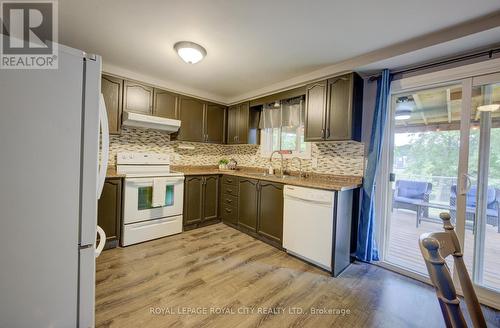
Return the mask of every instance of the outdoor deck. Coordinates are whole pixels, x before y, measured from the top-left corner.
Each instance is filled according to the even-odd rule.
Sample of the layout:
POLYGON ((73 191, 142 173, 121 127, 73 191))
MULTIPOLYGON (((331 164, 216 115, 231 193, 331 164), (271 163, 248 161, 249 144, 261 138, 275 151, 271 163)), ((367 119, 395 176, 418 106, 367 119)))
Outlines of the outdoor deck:
MULTIPOLYGON (((392 215, 390 230, 389 244, 387 249, 386 260, 391 263, 423 273, 427 273, 418 245, 419 236, 423 233, 427 232, 442 231, 442 224, 431 222, 422 222, 417 229, 415 225, 416 215, 414 211, 395 209, 392 215)), ((485 264, 483 285, 500 290, 500 234, 494 226, 487 225, 485 248, 485 264)), ((472 265, 474 237, 471 230, 466 230, 464 254, 465 262, 472 277, 472 265)), ((437 215, 433 212, 431 216, 437 215)))

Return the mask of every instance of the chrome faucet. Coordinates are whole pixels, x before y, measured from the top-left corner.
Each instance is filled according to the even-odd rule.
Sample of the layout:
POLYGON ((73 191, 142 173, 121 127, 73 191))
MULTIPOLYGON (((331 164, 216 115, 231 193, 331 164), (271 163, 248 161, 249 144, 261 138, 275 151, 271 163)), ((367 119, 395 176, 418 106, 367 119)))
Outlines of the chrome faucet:
POLYGON ((283 176, 284 174, 284 160, 283 155, 280 151, 276 150, 272 152, 269 159, 269 164, 271 167, 272 163, 273 155, 276 153, 280 154, 281 158, 281 160, 280 175, 283 176))
POLYGON ((302 169, 302 162, 300 158, 295 156, 291 158, 290 162, 293 163, 294 160, 297 159, 299 163, 299 177, 305 177, 305 175, 302 169))

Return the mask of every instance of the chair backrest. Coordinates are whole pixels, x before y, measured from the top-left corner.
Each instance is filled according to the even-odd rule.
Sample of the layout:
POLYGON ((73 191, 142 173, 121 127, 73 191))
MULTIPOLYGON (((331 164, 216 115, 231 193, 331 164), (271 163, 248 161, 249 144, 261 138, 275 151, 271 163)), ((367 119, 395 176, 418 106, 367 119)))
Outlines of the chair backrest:
MULTIPOLYGON (((491 209, 495 208, 495 203, 499 195, 499 190, 492 187, 488 187, 487 192, 487 208, 491 209)), ((477 199, 477 186, 473 185, 467 193, 466 196, 466 205, 469 207, 476 207, 477 199)), ((452 184, 450 198, 456 199, 457 191, 457 186, 452 184)))
POLYGON ((400 196, 410 198, 415 198, 417 199, 423 197, 424 194, 431 192, 432 188, 432 184, 428 182, 417 181, 407 180, 397 180, 396 183, 397 195, 400 196))
POLYGON ((474 327, 486 327, 486 323, 478 300, 464 262, 460 244, 458 238, 450 221, 450 214, 441 212, 440 217, 443 221, 444 232, 425 233, 420 236, 419 244, 421 252, 428 270, 431 281, 435 288, 437 296, 445 322, 447 327, 467 327, 467 326, 459 305, 459 301, 450 271, 446 263, 445 258, 449 256, 453 256, 455 266, 468 311, 474 327))

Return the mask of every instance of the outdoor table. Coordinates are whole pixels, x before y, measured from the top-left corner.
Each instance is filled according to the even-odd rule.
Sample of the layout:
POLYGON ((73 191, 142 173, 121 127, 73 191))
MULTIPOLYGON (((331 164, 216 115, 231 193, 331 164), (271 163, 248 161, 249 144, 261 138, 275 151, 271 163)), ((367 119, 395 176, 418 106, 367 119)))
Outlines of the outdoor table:
POLYGON ((416 227, 418 228, 422 220, 424 220, 430 222, 437 222, 437 223, 441 222, 440 220, 431 218, 422 218, 422 209, 425 208, 432 208, 441 209, 449 211, 450 210, 454 209, 456 208, 449 205, 448 205, 423 201, 417 201, 419 202, 415 202, 416 208, 417 206, 416 223, 416 227))

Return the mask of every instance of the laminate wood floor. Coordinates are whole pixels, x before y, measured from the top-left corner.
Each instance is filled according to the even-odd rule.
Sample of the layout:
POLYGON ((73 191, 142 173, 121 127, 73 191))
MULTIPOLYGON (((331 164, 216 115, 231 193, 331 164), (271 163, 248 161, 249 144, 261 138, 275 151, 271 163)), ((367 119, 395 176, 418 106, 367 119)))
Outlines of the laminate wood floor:
MULTIPOLYGON (((329 274, 321 270, 223 224, 217 224, 176 235, 132 246, 104 251, 97 261, 96 284, 96 327, 103 327, 342 327, 444 327, 439 308, 433 289, 427 285, 376 266, 354 262, 339 278, 331 278, 329 274)), ((500 326, 499 313, 485 307, 485 313, 490 326, 500 326)))

